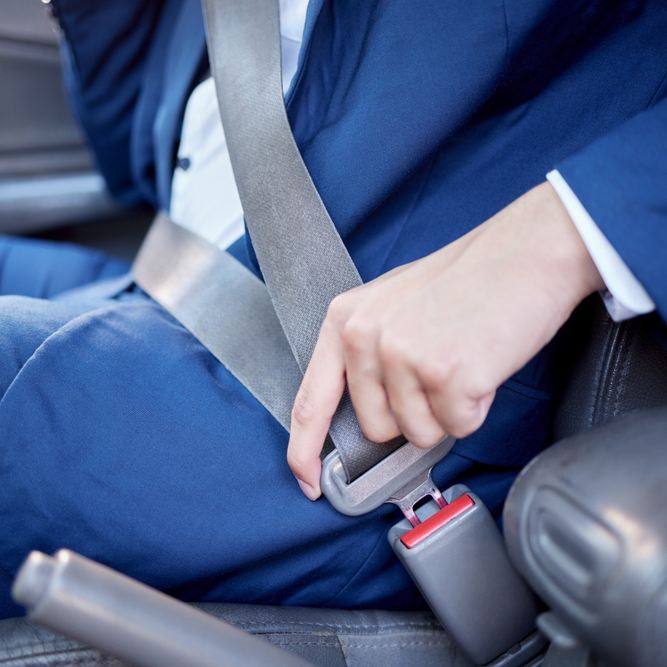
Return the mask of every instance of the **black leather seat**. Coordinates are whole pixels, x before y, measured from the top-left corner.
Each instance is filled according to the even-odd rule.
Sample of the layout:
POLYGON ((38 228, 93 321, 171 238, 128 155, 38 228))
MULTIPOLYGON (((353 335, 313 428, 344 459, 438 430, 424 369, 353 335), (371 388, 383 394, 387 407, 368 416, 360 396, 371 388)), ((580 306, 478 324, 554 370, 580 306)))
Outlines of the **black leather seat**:
MULTIPOLYGON (((450 665, 462 667, 470 664, 457 650, 433 616, 427 612, 354 611, 209 604, 200 606, 212 614, 320 665, 356 665, 389 667, 403 665, 450 665)), ((619 324, 612 323, 598 299, 594 298, 580 308, 576 316, 589 335, 585 341, 577 338, 577 361, 570 373, 554 424, 554 441, 584 431, 629 411, 667 404, 667 338, 664 327, 655 315, 619 324)), ((0 621, 0 665, 7 667, 82 665, 121 665, 117 661, 35 626, 23 619, 0 621)), ((547 657, 545 664, 560 664, 547 657)), ((530 664, 536 667, 541 663, 539 659, 530 664)))

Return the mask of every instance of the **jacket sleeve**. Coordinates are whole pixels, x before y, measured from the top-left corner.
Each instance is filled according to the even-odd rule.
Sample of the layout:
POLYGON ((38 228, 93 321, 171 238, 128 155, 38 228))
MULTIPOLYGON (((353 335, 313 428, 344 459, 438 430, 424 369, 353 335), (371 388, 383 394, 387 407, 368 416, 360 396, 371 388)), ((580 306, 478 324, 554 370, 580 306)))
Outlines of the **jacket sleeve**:
POLYGON ((667 321, 667 96, 651 107, 565 160, 556 167, 576 196, 654 302, 663 320, 667 321))
POLYGON ((62 31, 62 47, 66 85, 74 112, 86 135, 111 194, 124 203, 131 205, 141 202, 141 195, 133 180, 130 157, 131 130, 135 108, 141 89, 147 52, 160 12, 163 0, 52 0, 53 11, 62 31))

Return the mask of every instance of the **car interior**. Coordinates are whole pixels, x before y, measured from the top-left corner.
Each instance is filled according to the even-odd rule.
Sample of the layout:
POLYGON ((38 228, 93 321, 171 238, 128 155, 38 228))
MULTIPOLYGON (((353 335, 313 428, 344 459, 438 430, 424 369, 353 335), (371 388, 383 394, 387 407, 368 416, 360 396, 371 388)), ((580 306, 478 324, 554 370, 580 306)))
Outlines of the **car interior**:
MULTIPOLYGON (((663 479, 667 454, 667 330, 656 314, 614 323, 595 294, 573 314, 588 333, 585 341, 577 339, 576 362, 568 369, 553 421, 552 444, 526 467, 513 486, 504 508, 502 538, 489 545, 474 538, 456 541, 456 550, 445 544, 428 565, 428 576, 415 580, 437 615, 429 611, 346 610, 207 603, 191 606, 172 601, 67 551, 48 557, 31 555, 17 580, 14 596, 28 608, 28 617, 0 621, 0 665, 11 667, 71 665, 122 665, 307 664, 327 666, 482 665, 497 667, 657 667, 667 664, 667 490, 663 479), (504 614, 513 595, 526 596, 529 619, 508 646, 488 622, 489 610, 504 614), (52 619, 64 614, 72 613, 72 623, 62 627, 52 619), (61 578, 44 594, 55 567, 61 578)), ((0 233, 75 241, 129 259, 135 255, 151 220, 150 211, 124 211, 109 198, 65 98, 56 35, 40 2, 0 0, 0 79, 4 88, 0 110, 0 233)))

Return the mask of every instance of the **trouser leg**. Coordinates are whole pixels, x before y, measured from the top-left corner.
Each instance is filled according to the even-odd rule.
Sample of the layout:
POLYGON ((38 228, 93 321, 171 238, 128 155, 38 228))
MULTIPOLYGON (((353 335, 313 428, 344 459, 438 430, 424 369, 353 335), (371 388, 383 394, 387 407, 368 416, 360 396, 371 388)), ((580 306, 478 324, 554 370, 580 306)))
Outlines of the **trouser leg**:
MULTIPOLYGON (((71 548, 184 599, 322 606, 410 608, 423 604, 386 542, 386 532, 399 516, 388 506, 362 517, 342 517, 324 499, 313 504, 302 496, 285 462, 287 433, 224 367, 160 307, 141 293, 129 293, 115 300, 95 300, 83 293, 56 301, 0 297, 0 374, 4 386, 0 407, 0 616, 18 613, 9 600, 10 580, 31 548, 51 552, 61 547, 71 548)), ((476 463, 452 453, 436 470, 435 478, 443 487, 455 480, 468 482, 479 495, 502 499, 516 469, 487 470, 482 483, 476 463)), ((491 417, 486 422, 505 432, 504 421, 491 417)))
POLYGON ((326 502, 311 503, 302 496, 285 463, 287 434, 250 394, 190 335, 154 303, 140 296, 77 316, 47 338, 15 378, 0 405, 0 567, 12 576, 31 548, 51 552, 64 545, 187 599, 215 599, 254 602, 322 604, 342 590, 379 541, 383 528, 377 517, 354 520, 337 514, 326 502))
POLYGON ((19 295, 40 298, 50 298, 63 292, 95 281, 120 275, 128 270, 128 266, 125 262, 110 257, 102 252, 70 244, 16 237, 0 236, 0 295, 19 295))
MULTIPOLYGON (((140 293, 80 314, 50 335, 22 367, 0 404, 0 566, 9 578, 32 548, 50 552, 66 546, 185 599, 255 602, 279 604, 409 608, 423 604, 386 542, 386 531, 399 517, 388 506, 364 517, 341 516, 324 500, 313 503, 303 497, 286 464, 287 433, 220 363, 160 307, 140 293)), ((474 463, 453 455, 437 473, 438 481, 460 479, 475 469, 474 463)), ((504 471, 493 482, 506 488, 515 471, 504 471)), ((3 614, 12 613, 5 593, 3 614)))
POLYGON ((55 296, 65 291, 102 279, 120 275, 129 267, 123 262, 109 257, 103 253, 69 244, 5 236, 0 236, 0 294, 13 296, 0 296, 0 397, 2 397, 20 369, 46 338, 73 318, 96 306, 81 299, 73 301, 51 303, 40 300, 55 296))

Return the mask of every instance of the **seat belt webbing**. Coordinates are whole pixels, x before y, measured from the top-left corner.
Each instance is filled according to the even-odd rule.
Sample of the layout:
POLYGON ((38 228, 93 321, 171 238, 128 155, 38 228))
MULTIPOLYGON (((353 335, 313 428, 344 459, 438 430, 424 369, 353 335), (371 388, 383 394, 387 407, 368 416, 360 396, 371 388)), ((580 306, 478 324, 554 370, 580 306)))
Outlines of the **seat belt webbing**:
MULTIPOLYGON (((361 279, 312 181, 294 140, 286 113, 282 88, 279 11, 278 0, 204 0, 209 56, 232 165, 249 232, 272 303, 298 364, 303 372, 309 361, 330 302, 336 295, 361 284, 361 279)), ((396 447, 369 442, 362 434, 349 397, 344 396, 329 433, 343 461, 349 479, 355 478, 389 454, 396 447)))
MULTIPOLYGON (((336 295, 361 284, 361 279, 311 179, 294 140, 286 114, 281 79, 278 0, 203 0, 210 61, 231 161, 249 231, 266 285, 228 254, 162 216, 157 217, 132 269, 137 283, 177 319, 239 379, 285 428, 289 428, 291 408, 303 371, 307 367, 329 304, 336 295)), ((396 449, 400 443, 378 445, 364 438, 347 392, 332 422, 330 432, 349 481, 358 477, 396 449)))

